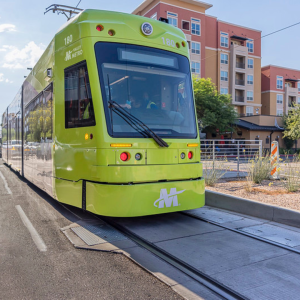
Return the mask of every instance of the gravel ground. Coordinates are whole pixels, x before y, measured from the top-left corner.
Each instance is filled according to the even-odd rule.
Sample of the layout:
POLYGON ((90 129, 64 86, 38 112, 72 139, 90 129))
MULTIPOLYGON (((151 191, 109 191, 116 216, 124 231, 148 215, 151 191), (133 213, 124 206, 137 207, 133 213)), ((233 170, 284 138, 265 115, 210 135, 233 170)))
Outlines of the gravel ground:
POLYGON ((235 196, 250 199, 259 202, 282 207, 296 210, 300 211, 300 191, 293 193, 288 193, 284 188, 282 182, 278 181, 272 181, 266 180, 259 184, 253 184, 251 189, 249 189, 249 185, 245 179, 244 179, 234 181, 232 180, 221 180, 213 187, 206 186, 206 189, 209 190, 223 193, 228 194, 235 196))

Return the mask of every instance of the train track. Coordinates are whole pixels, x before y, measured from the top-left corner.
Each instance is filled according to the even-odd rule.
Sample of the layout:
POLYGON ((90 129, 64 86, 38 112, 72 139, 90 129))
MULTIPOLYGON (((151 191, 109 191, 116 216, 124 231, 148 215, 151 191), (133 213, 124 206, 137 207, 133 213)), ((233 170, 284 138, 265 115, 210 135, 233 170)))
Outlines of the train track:
POLYGON ((237 300, 244 299, 242 300, 249 299, 244 296, 230 288, 208 275, 198 270, 189 264, 170 254, 154 244, 139 236, 133 232, 117 222, 109 218, 100 216, 102 217, 98 219, 103 220, 111 226, 121 232, 140 246, 146 249, 152 253, 178 269, 184 273, 200 283, 215 293, 222 297, 226 299, 233 300, 233 299, 237 300))
POLYGON ((284 249, 295 253, 300 254, 300 250, 294 248, 274 241, 263 238, 253 234, 242 231, 241 230, 232 228, 221 224, 211 220, 186 212, 179 212, 179 213, 199 220, 205 222, 212 224, 224 229, 243 235, 254 239, 257 240, 273 245, 284 249))

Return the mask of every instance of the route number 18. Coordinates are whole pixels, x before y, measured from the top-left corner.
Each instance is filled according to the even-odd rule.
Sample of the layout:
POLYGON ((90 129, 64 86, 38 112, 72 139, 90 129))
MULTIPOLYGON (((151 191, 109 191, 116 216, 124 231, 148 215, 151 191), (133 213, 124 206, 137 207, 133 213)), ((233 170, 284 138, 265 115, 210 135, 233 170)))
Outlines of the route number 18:
POLYGON ((164 46, 165 45, 175 47, 175 43, 174 40, 171 40, 167 38, 166 40, 163 36, 162 38, 164 46))

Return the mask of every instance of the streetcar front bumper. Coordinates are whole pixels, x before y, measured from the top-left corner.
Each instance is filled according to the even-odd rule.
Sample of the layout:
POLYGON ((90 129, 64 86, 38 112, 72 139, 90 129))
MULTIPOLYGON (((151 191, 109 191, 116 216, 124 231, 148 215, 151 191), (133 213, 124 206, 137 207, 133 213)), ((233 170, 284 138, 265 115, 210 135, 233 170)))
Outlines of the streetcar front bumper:
POLYGON ((205 186, 204 179, 199 178, 197 179, 175 181, 131 184, 107 184, 92 182, 86 182, 86 209, 93 213, 106 216, 117 217, 129 217, 168 213, 198 208, 205 205, 205 186))

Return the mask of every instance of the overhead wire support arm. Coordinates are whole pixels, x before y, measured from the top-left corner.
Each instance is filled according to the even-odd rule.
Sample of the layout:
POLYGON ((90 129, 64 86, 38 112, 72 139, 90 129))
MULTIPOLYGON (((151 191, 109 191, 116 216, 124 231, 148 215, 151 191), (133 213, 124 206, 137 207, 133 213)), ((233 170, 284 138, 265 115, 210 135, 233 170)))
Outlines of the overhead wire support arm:
POLYGON ((47 7, 45 12, 43 13, 45 14, 49 12, 50 11, 54 12, 53 13, 57 12, 59 14, 64 14, 67 18, 69 20, 75 15, 84 10, 79 8, 63 5, 57 4, 53 4, 48 7, 47 7))

